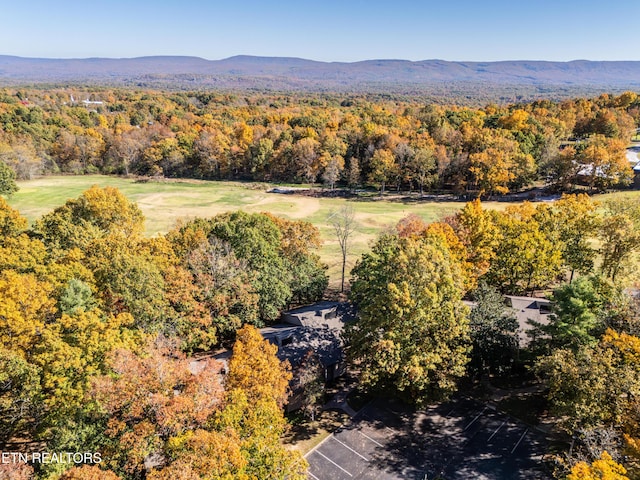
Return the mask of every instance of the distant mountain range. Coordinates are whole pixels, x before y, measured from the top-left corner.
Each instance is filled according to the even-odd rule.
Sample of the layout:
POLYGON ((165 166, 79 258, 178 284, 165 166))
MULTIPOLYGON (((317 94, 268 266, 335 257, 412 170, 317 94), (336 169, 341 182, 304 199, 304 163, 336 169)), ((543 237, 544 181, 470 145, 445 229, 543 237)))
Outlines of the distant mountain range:
POLYGON ((439 89, 447 85, 472 85, 504 87, 512 86, 527 87, 539 91, 579 88, 602 89, 612 91, 640 89, 640 61, 592 61, 580 60, 568 62, 531 61, 457 62, 438 60, 413 61, 397 60, 372 60, 349 63, 312 61, 298 58, 238 56, 212 61, 196 57, 178 56, 159 56, 122 59, 95 58, 79 59, 52 59, 28 58, 0 55, 0 84, 87 82, 115 85, 168 86, 179 88, 219 88, 317 91, 404 92, 439 89))

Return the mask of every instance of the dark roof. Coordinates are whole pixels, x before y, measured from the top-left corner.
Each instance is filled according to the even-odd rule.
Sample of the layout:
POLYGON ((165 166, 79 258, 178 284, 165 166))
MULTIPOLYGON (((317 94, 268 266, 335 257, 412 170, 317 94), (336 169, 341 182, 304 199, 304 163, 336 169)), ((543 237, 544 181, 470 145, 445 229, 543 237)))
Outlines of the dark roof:
POLYGON ((512 308, 518 322, 519 327, 518 332, 520 346, 524 347, 530 342, 530 338, 528 332, 534 328, 533 322, 544 325, 548 324, 550 320, 552 302, 548 299, 531 297, 513 296, 507 295, 505 298, 505 303, 512 308))
POLYGON ((341 336, 345 323, 354 319, 355 315, 353 306, 346 302, 342 303, 323 301, 310 305, 293 309, 282 314, 282 323, 261 329, 261 335, 279 347, 278 356, 281 360, 288 360, 294 368, 299 364, 309 351, 313 352, 321 363, 326 367, 340 362, 343 357, 343 344, 341 336))
MULTIPOLYGON (((284 312, 282 317, 285 322, 260 329, 261 335, 273 344, 278 346, 278 357, 282 360, 288 360, 293 368, 297 367, 310 350, 315 354, 320 362, 326 367, 340 362, 343 357, 343 344, 341 335, 345 322, 354 319, 355 315, 353 307, 349 303, 327 302, 318 303, 284 312)), ((194 374, 202 370, 205 358, 212 358, 222 362, 226 371, 228 367, 228 362, 232 354, 232 349, 221 349, 200 358, 194 359, 190 362, 190 369, 194 374)))
POLYGON ((325 367, 339 362, 343 355, 341 335, 342 328, 317 327, 309 326, 293 326, 280 324, 261 329, 263 337, 279 347, 277 356, 282 360, 287 360, 295 368, 306 355, 310 351, 314 352, 318 359, 325 367))
POLYGON ((283 322, 294 325, 311 326, 319 326, 328 325, 335 328, 340 328, 339 322, 335 323, 338 316, 337 311, 339 304, 338 302, 319 302, 310 305, 283 312, 282 316, 283 322))

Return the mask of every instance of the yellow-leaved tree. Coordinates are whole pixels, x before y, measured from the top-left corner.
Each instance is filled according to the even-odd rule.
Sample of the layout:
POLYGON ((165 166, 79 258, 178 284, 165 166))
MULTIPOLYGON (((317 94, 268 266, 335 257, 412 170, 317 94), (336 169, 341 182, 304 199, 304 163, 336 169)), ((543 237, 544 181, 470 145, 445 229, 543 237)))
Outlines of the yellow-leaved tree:
POLYGON ((590 464, 583 462, 579 462, 572 468, 571 473, 567 476, 567 480, 630 480, 626 475, 627 471, 623 466, 614 461, 608 453, 604 451, 599 459, 595 460, 590 464))
POLYGON ((244 472, 251 478, 294 479, 305 479, 307 464, 299 453, 286 449, 279 441, 286 424, 282 408, 287 398, 289 382, 292 377, 289 364, 280 362, 276 355, 277 347, 264 339, 255 327, 247 325, 238 331, 237 338, 229 365, 229 374, 225 383, 227 397, 226 406, 217 419, 218 431, 233 431, 238 434, 242 453, 247 462, 244 472))
POLYGON ((32 349, 41 334, 46 321, 52 318, 56 310, 54 301, 50 295, 53 288, 48 282, 39 281, 33 274, 19 274, 12 270, 0 271, 0 329, 3 333, 0 344, 8 349, 24 354, 32 349))
POLYGON ((292 377, 289 364, 282 364, 276 355, 278 347, 263 339, 256 327, 246 326, 237 331, 237 336, 229 366, 229 374, 225 383, 225 387, 228 392, 239 390, 244 392, 250 402, 262 400, 271 400, 281 407, 286 403, 289 382, 292 377))

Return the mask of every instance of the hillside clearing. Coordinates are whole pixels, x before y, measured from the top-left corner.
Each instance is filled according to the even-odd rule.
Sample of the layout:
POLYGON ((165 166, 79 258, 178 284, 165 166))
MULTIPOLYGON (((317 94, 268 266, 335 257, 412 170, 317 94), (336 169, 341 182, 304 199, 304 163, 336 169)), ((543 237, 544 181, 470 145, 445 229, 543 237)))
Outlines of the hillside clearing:
MULTIPOLYGON (((186 220, 198 217, 210 217, 223 212, 238 210, 249 212, 269 212, 289 219, 309 221, 319 229, 324 243, 320 253, 322 260, 329 265, 330 285, 334 287, 339 284, 340 270, 340 250, 331 226, 327 222, 327 217, 346 203, 354 208, 356 215, 356 230, 353 236, 348 261, 348 271, 379 233, 410 214, 416 214, 429 223, 455 212, 464 206, 464 202, 446 201, 389 201, 375 197, 366 199, 322 198, 291 194, 267 193, 272 186, 264 184, 210 181, 152 181, 138 182, 133 179, 97 175, 87 176, 54 176, 19 182, 20 190, 8 200, 9 204, 20 211, 31 223, 69 199, 76 198, 93 185, 116 187, 130 199, 138 204, 146 217, 145 228, 148 236, 166 233, 180 220, 186 220)), ((504 202, 485 202, 486 208, 502 209, 508 204, 504 202)), ((640 192, 626 192, 622 194, 640 197, 640 192)), ((614 193, 601 198, 613 198, 614 193)))

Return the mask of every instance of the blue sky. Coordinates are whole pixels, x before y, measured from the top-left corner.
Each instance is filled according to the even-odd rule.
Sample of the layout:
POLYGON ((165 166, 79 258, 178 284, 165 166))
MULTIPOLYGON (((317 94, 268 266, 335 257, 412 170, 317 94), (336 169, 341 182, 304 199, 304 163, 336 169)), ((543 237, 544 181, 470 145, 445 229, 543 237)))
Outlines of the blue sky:
POLYGON ((567 61, 577 59, 602 60, 640 60, 640 0, 522 0, 444 0, 440 1, 288 0, 275 1, 243 0, 230 1, 208 0, 155 1, 143 0, 0 0, 0 16, 3 20, 0 32, 0 54, 50 58, 131 57, 150 55, 191 55, 214 60, 240 54, 266 56, 292 56, 324 61, 354 61, 370 59, 397 59, 420 60, 435 58, 454 61, 539 60, 567 61))

